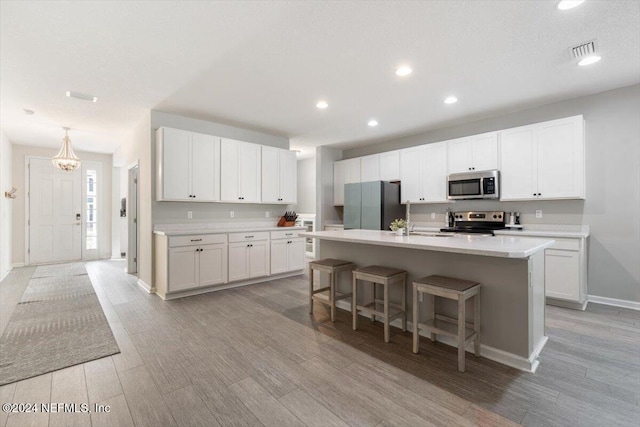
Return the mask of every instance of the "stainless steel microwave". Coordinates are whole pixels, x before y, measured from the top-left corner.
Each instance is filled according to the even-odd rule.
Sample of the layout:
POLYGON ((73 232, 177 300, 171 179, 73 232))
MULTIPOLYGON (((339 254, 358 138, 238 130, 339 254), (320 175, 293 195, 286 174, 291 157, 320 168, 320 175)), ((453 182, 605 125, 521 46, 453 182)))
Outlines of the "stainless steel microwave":
POLYGON ((499 199, 500 195, 500 175, 498 170, 490 170, 485 171, 451 174, 447 176, 447 197, 452 200, 461 199, 499 199))

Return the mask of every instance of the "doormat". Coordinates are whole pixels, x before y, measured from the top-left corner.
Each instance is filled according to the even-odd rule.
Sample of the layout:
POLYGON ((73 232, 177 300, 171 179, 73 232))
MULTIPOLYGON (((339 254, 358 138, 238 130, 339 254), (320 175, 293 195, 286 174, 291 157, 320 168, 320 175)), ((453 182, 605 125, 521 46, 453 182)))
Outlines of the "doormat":
POLYGON ((120 351, 83 263, 37 267, 0 340, 0 385, 11 383, 100 358, 119 353, 120 351))

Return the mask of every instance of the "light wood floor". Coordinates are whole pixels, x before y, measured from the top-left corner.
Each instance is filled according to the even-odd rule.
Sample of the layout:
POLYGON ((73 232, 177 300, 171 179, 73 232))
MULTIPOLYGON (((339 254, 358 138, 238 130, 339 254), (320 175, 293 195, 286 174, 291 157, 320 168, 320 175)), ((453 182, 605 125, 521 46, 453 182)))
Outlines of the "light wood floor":
MULTIPOLYGON (((640 312, 590 304, 586 312, 547 307, 547 333, 550 338, 534 376, 467 354, 467 373, 457 373, 456 349, 423 339, 420 355, 411 353, 411 335, 392 328, 391 344, 383 343, 381 324, 363 320, 359 332, 351 331, 350 314, 339 309, 336 322, 332 325, 324 308, 318 306, 312 318, 307 312, 307 279, 303 276, 167 302, 140 289, 134 278, 125 274, 123 261, 97 261, 86 265, 122 353, 1 387, 0 402, 71 402, 110 405, 110 413, 72 414, 0 414, 0 426, 216 426, 220 425, 313 426, 390 426, 529 425, 588 426, 640 425, 640 312)), ((34 268, 15 269, 0 285, 0 327, 3 332, 34 268)))

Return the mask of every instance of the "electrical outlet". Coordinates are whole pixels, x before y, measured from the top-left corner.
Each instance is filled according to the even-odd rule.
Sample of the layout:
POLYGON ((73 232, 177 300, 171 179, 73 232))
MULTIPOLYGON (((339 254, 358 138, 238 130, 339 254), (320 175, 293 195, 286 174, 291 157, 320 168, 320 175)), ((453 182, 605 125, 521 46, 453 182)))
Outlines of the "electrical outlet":
POLYGON ((270 213, 269 211, 265 211, 265 216, 266 218, 270 218, 270 213))
POLYGON ((435 212, 432 212, 431 215, 431 219, 435 219, 436 217, 436 216, 435 212))
POLYGON ((187 213, 187 217, 188 219, 192 219, 193 215, 192 216, 192 211, 188 211, 187 213))
POLYGON ((235 214, 234 211, 230 211, 230 218, 234 218, 235 214))
POLYGON ((425 295, 421 292, 418 293, 418 298, 419 302, 423 302, 423 295, 425 295))
POLYGON ((536 210, 536 213, 535 211, 536 218, 542 218, 543 214, 542 215, 542 210, 536 210))

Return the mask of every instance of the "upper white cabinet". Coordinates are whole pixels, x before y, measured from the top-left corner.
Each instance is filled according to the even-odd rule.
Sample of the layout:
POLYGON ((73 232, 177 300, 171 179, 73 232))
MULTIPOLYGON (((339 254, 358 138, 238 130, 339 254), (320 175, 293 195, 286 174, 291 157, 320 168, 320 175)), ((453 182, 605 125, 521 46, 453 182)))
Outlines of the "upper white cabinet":
POLYGON ((220 180, 221 184, 220 199, 225 202, 260 202, 261 196, 261 145, 228 139, 221 139, 220 151, 221 167, 220 165, 221 176, 220 180))
POLYGON ((380 180, 379 159, 379 155, 375 154, 373 155, 365 156, 360 158, 360 182, 365 182, 376 181, 380 180))
POLYGON ((296 203, 297 195, 297 164, 295 152, 273 147, 262 146, 262 169, 261 190, 263 203, 281 203, 292 204, 296 203))
POLYGON ((220 200, 220 139, 214 136, 169 128, 159 128, 156 133, 157 159, 157 175, 156 196, 158 201, 185 201, 208 202, 220 200))
POLYGON ((434 143, 400 150, 401 196, 402 204, 408 200, 412 203, 432 203, 447 202, 446 193, 446 158, 447 154, 446 143, 434 143))
POLYGON ((448 173, 458 173, 472 171, 477 171, 498 169, 498 132, 490 132, 488 133, 447 141, 447 153, 448 173))
POLYGON ((334 180, 333 184, 334 194, 334 206, 340 206, 344 205, 344 165, 343 161, 335 161, 334 164, 334 180))
POLYGON ((500 131, 500 164, 502 189, 501 200, 564 199, 581 199, 585 197, 584 159, 584 121, 582 115, 500 131))
POLYGON ((360 158, 343 160, 334 162, 334 205, 339 206, 344 205, 344 184, 361 182, 360 171, 361 173, 360 162, 360 158))
POLYGON ((397 181, 401 179, 400 172, 400 150, 391 151, 379 154, 379 179, 382 181, 397 181))

